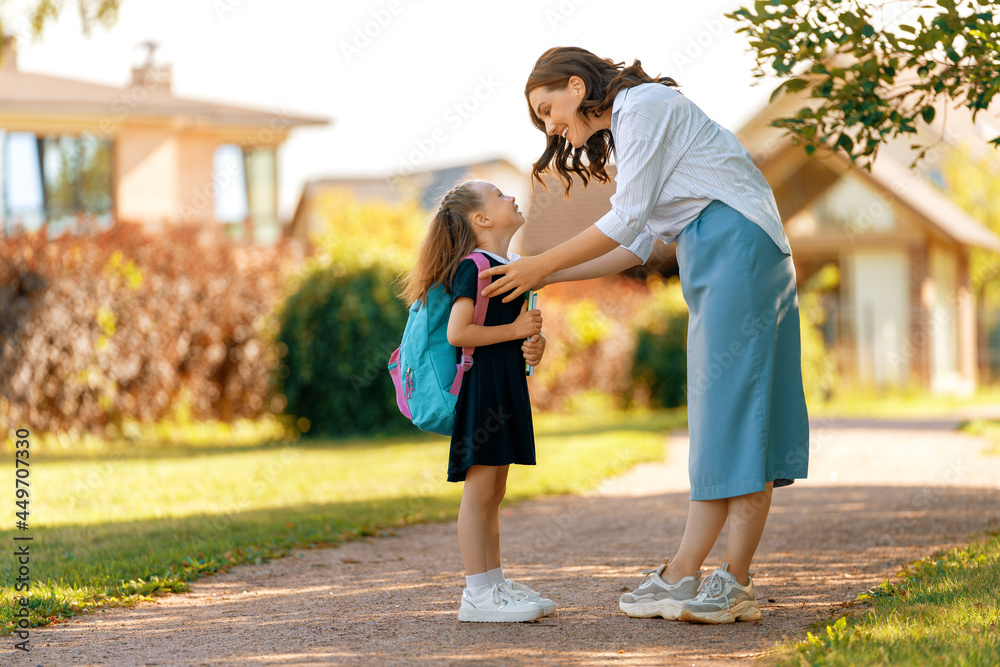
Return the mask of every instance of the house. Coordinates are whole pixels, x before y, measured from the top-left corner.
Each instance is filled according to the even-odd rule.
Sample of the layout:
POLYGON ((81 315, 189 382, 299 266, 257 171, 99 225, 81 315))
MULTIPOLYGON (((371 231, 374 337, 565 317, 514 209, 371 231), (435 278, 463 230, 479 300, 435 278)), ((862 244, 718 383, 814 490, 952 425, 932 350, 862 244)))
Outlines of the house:
POLYGON ((1000 238, 953 203, 932 181, 933 165, 923 164, 924 172, 911 170, 913 137, 904 137, 886 147, 868 171, 853 166, 844 154, 827 152, 811 158, 782 131, 769 125, 772 118, 792 116, 802 99, 786 95, 764 109, 737 134, 773 188, 793 251, 800 283, 827 264, 838 266, 841 280, 831 309, 836 320, 827 340, 837 352, 842 373, 863 385, 886 386, 918 385, 937 393, 971 393, 978 381, 977 313, 970 285, 969 256, 973 247, 1000 253, 1000 238))
POLYGON ((529 194, 524 173, 508 160, 501 158, 493 158, 466 164, 452 165, 427 170, 400 172, 386 175, 365 177, 334 177, 307 182, 304 187, 292 219, 287 230, 287 236, 307 244, 310 231, 318 229, 322 222, 318 216, 316 201, 326 193, 336 191, 347 191, 360 201, 379 201, 393 203, 416 200, 427 211, 433 211, 444 193, 464 178, 475 178, 493 183, 505 193, 513 194, 518 202, 527 202, 529 194))
MULTIPOLYGON (((535 255, 559 244, 587 228, 611 209, 610 198, 615 191, 616 165, 608 164, 605 169, 610 179, 608 183, 600 183, 592 179, 584 188, 580 179, 574 176, 569 200, 564 198, 565 189, 561 181, 550 173, 542 176, 545 186, 533 181, 533 193, 527 210, 521 247, 524 255, 535 255)), ((657 241, 650 257, 645 266, 665 276, 677 275, 676 245, 657 241)), ((637 269, 624 272, 631 275, 638 274, 637 269)))
MULTIPOLYGON (((862 386, 920 386, 937 393, 969 393, 976 387, 978 370, 977 311, 970 287, 969 257, 972 247, 1000 253, 1000 238, 952 203, 927 174, 911 170, 899 142, 883 151, 870 172, 853 166, 847 156, 828 152, 810 157, 780 130, 770 126, 771 119, 793 115, 801 98, 783 96, 763 109, 737 133, 773 189, 792 249, 800 288, 822 268, 831 265, 839 269, 840 283, 828 300, 827 344, 835 352, 842 380, 862 386)), ((584 229, 609 210, 614 183, 572 188, 570 201, 562 200, 563 186, 551 179, 551 194, 537 187, 529 209, 524 242, 526 255, 546 250, 584 229)))
POLYGON ((277 211, 277 150, 293 128, 328 124, 329 120, 179 98, 171 92, 171 68, 153 63, 154 45, 150 44, 146 64, 132 69, 131 83, 119 88, 19 71, 15 42, 9 38, 4 44, 0 72, 0 226, 6 235, 16 229, 36 230, 45 226, 52 235, 76 228, 82 218, 104 227, 118 220, 137 222, 150 227, 179 224, 220 227, 233 236, 266 244, 281 237, 277 211))

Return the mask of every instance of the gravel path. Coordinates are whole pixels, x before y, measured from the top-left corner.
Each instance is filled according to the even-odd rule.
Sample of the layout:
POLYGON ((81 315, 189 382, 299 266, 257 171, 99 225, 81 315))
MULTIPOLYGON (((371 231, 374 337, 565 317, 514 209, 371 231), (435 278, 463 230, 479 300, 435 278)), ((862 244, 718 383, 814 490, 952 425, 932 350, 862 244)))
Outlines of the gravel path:
MULTIPOLYGON (((1000 457, 981 457, 984 442, 950 430, 954 422, 874 423, 817 420, 813 425, 810 479, 775 491, 773 507, 754 567, 763 620, 731 626, 704 626, 653 619, 630 619, 617 610, 617 596, 638 584, 641 569, 652 567, 676 548, 684 525, 687 503, 687 440, 683 433, 670 437, 668 464, 643 464, 585 496, 543 498, 505 509, 502 520, 504 571, 554 599, 559 607, 551 618, 524 624, 459 624, 456 616, 463 575, 454 522, 407 527, 390 535, 328 549, 306 550, 261 566, 244 566, 193 583, 191 593, 169 596, 128 609, 107 610, 31 632, 32 652, 10 658, 10 646, 2 646, 1 663, 31 665, 275 665, 330 664, 361 665, 517 664, 588 665, 748 664, 782 640, 795 637, 811 622, 837 612, 845 601, 896 573, 902 564, 964 541, 972 532, 1000 527, 1000 457)), ((717 567, 722 552, 717 547, 705 567, 717 567)))

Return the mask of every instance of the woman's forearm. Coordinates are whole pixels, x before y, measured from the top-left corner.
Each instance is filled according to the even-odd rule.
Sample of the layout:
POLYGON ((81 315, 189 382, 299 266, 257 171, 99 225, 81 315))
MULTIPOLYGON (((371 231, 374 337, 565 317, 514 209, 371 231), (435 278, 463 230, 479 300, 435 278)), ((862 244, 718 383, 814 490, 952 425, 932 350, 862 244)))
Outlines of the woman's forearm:
POLYGON ((555 272, 582 264, 601 257, 620 247, 618 243, 608 237, 595 226, 591 226, 576 236, 538 256, 551 271, 555 272))
POLYGON ((610 252, 590 261, 555 272, 548 277, 547 284, 553 284, 559 282, 580 281, 612 275, 643 263, 641 259, 626 248, 619 246, 610 252))
POLYGON ((504 294, 502 301, 507 303, 519 298, 524 291, 545 284, 547 278, 553 273, 600 257, 619 247, 618 243, 608 237, 597 226, 592 226, 571 239, 537 256, 523 258, 505 265, 496 266, 481 272, 479 277, 484 279, 499 274, 505 274, 488 285, 482 292, 483 296, 491 297, 504 294))

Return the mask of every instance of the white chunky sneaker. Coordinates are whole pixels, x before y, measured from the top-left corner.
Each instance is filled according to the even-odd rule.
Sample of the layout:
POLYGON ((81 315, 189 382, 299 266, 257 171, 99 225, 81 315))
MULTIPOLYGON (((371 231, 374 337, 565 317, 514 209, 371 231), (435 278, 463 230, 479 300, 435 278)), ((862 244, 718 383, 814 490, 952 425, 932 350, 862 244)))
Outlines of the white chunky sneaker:
POLYGON ((706 580, 697 597, 684 605, 681 611, 680 620, 692 622, 718 624, 733 623, 737 620, 746 621, 755 621, 760 619, 761 615, 753 588, 752 576, 747 586, 740 585, 734 576, 728 572, 728 563, 724 563, 722 567, 716 570, 706 580))
POLYGON ((464 589, 458 617, 459 621, 472 622, 522 622, 535 620, 542 617, 544 613, 541 606, 526 599, 519 599, 507 592, 505 585, 495 584, 479 596, 473 597, 469 594, 468 589, 464 589))
POLYGON ((524 599, 537 604, 542 608, 544 615, 548 615, 554 612, 556 608, 555 603, 550 599, 541 597, 539 593, 526 585, 518 583, 509 578, 501 586, 506 588, 508 594, 518 599, 524 599))
POLYGON ((655 569, 643 571, 644 576, 637 589, 620 597, 619 608, 631 617, 650 618, 660 616, 668 620, 678 620, 682 607, 697 596, 699 587, 701 573, 697 572, 692 576, 686 577, 673 584, 667 583, 662 577, 669 564, 669 559, 665 559, 662 565, 655 569))

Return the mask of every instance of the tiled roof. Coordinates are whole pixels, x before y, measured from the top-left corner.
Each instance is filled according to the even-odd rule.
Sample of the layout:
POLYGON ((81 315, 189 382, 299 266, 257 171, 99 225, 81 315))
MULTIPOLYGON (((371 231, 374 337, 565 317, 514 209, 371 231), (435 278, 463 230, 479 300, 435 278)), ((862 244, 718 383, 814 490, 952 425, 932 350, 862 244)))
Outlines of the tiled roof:
POLYGON ((896 195, 901 201, 914 209, 927 221, 953 240, 960 244, 983 248, 995 252, 1000 252, 1000 238, 988 228, 963 210, 928 181, 890 155, 880 155, 874 162, 869 177, 887 191, 896 195))
MULTIPOLYGON (((528 209, 521 246, 522 253, 526 255, 538 254, 563 242, 583 231, 611 209, 610 200, 616 189, 614 179, 617 173, 615 165, 609 164, 606 168, 610 181, 603 184, 590 179, 586 188, 577 177, 570 191, 570 199, 564 199, 564 187, 557 177, 547 174, 543 176, 548 187, 548 192, 534 180, 530 205, 528 209)), ((646 266, 665 275, 674 275, 677 271, 674 243, 669 245, 657 241, 653 254, 646 266)))
POLYGON ((532 181, 533 191, 526 218, 522 249, 527 256, 537 254, 557 245, 583 231, 611 209, 610 198, 615 191, 614 178, 617 172, 614 165, 607 165, 607 171, 611 180, 607 183, 599 183, 591 179, 585 188, 579 179, 574 177, 569 200, 564 199, 564 187, 558 178, 547 174, 543 176, 548 192, 536 181, 532 181))
POLYGON ((89 116, 115 118, 122 114, 135 118, 185 117, 193 124, 201 126, 234 126, 267 127, 277 118, 283 127, 328 124, 330 120, 285 114, 280 111, 266 111, 180 98, 170 94, 169 85, 133 85, 122 88, 20 71, 12 66, 0 67, 0 112, 9 111, 61 116, 89 116))

